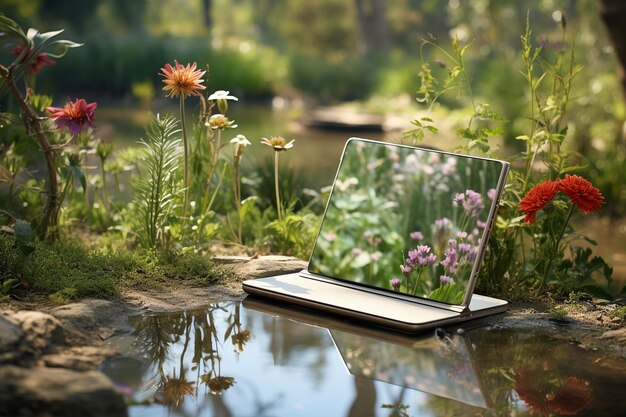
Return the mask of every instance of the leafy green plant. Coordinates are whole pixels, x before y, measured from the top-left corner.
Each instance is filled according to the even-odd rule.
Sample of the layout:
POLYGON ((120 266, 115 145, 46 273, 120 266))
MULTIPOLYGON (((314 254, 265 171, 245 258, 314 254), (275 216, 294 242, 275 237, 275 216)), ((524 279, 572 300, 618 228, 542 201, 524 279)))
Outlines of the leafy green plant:
POLYGON ((34 29, 30 29, 26 32, 12 19, 0 14, 0 45, 13 47, 17 53, 15 59, 8 66, 0 65, 0 99, 8 92, 18 104, 27 131, 31 132, 38 144, 45 158, 47 170, 46 192, 42 193, 46 198, 46 203, 43 215, 39 227, 39 237, 46 238, 50 229, 50 237, 55 238, 58 218, 59 202, 56 155, 55 149, 51 145, 51 140, 47 131, 44 127, 44 122, 29 102, 29 96, 33 93, 28 89, 22 91, 18 86, 17 82, 28 72, 35 75, 43 65, 50 65, 50 58, 59 59, 70 49, 81 45, 68 40, 51 40, 62 32, 62 30, 42 33, 34 29))
MULTIPOLYGON (((560 294, 576 291, 615 296, 620 290, 610 289, 612 269, 600 258, 591 256, 591 250, 578 247, 575 242, 583 239, 568 223, 576 205, 586 213, 597 210, 601 206, 602 196, 589 182, 577 176, 567 176, 585 169, 585 158, 564 145, 568 133, 565 115, 567 110, 574 80, 582 68, 575 63, 573 43, 567 43, 565 25, 561 25, 563 47, 554 52, 534 43, 528 18, 525 32, 521 37, 522 77, 527 82, 529 111, 527 133, 516 138, 524 144, 524 151, 509 158, 515 168, 511 171, 485 257, 478 285, 482 291, 511 298, 540 294, 545 284, 560 294), (569 203, 553 196, 562 191, 570 199, 569 203), (604 275, 607 284, 599 284, 594 275, 604 275), (584 185, 583 198, 574 188, 584 185), (536 225, 534 215, 544 208, 536 225), (528 205, 532 200, 533 208, 528 205)), ((452 44, 452 50, 448 51, 431 39, 426 39, 421 48, 432 47, 441 57, 437 71, 425 61, 420 71, 421 86, 418 90, 418 101, 428 106, 429 112, 444 95, 454 91, 465 97, 472 112, 468 125, 458 130, 457 135, 464 143, 457 151, 494 156, 497 148, 491 143, 504 132, 507 121, 492 110, 488 104, 479 103, 473 93, 465 57, 469 45, 461 46, 456 38, 452 44)), ((405 139, 420 142, 427 133, 437 134, 438 130, 429 114, 414 121, 415 129, 405 132, 405 139)))
POLYGON ((139 214, 138 237, 143 246, 150 248, 164 248, 168 246, 168 225, 173 215, 176 202, 176 176, 180 154, 179 124, 173 117, 168 115, 162 118, 158 115, 151 117, 146 129, 146 138, 139 141, 143 148, 143 158, 145 165, 146 175, 140 177, 135 189, 135 202, 139 214))

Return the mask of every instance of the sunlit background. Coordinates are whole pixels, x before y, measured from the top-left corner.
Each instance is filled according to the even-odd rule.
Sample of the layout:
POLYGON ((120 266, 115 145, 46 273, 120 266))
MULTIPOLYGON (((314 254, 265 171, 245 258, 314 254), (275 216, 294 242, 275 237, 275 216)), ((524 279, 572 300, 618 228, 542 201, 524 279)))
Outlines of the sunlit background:
MULTIPOLYGON (((228 90, 239 98, 228 113, 240 126, 234 134, 243 133, 255 144, 261 137, 279 134, 296 141, 296 149, 284 160, 291 168, 298 189, 318 189, 331 183, 344 140, 354 135, 377 139, 399 141, 412 120, 425 110, 415 99, 419 83, 418 73, 422 62, 437 62, 444 68, 447 64, 435 48, 421 48, 424 38, 448 48, 454 37, 468 47, 466 62, 474 97, 508 120, 502 136, 497 138, 503 157, 520 148, 515 138, 528 128, 528 96, 526 83, 521 74, 520 38, 529 15, 534 41, 556 51, 573 40, 576 63, 583 65, 570 97, 568 135, 572 149, 587 156, 589 165, 582 174, 600 188, 607 200, 601 215, 581 225, 592 238, 600 239, 600 251, 616 268, 616 277, 626 274, 626 223, 622 219, 626 211, 626 167, 623 122, 626 117, 624 97, 618 77, 618 63, 600 12, 600 1, 588 0, 568 1, 544 0, 530 3, 510 0, 445 1, 433 0, 168 0, 0 0, 0 10, 25 27, 33 26, 43 31, 64 28, 64 37, 85 44, 39 74, 37 91, 55 96, 55 105, 61 106, 67 98, 81 97, 98 102, 96 136, 120 146, 133 146, 142 135, 148 112, 176 112, 176 101, 166 99, 158 71, 167 62, 195 62, 208 68, 208 90, 228 90)), ((451 150, 458 144, 454 133, 471 115, 468 92, 456 91, 442 99, 431 115, 442 133, 425 137, 425 144, 451 150)), ((271 153, 257 145, 243 163, 248 176, 268 164, 271 153)))

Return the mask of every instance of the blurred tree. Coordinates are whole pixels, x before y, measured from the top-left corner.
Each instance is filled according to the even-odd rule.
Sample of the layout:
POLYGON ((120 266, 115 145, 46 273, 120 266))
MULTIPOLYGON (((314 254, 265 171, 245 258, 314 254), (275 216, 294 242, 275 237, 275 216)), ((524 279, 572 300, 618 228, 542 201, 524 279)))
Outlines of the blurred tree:
POLYGON ((287 47, 290 51, 311 56, 322 56, 332 59, 339 56, 343 56, 357 50, 357 32, 354 5, 344 0, 318 0, 314 2, 295 0, 276 0, 277 4, 269 8, 271 25, 278 31, 287 47))
POLYGON ((204 27, 210 31, 210 30, 212 26, 212 0, 202 0, 203 20, 204 27))
POLYGON ((607 28, 612 41, 616 56, 619 62, 618 73, 621 83, 625 99, 626 97, 626 9, 626 3, 622 0, 600 0, 600 10, 601 16, 607 28))
POLYGON ((360 35, 360 48, 365 53, 373 51, 385 53, 389 52, 391 44, 386 14, 385 0, 355 0, 356 12, 360 35))
POLYGON ((104 0, 109 3, 115 17, 118 22, 125 26, 125 29, 130 32, 141 33, 145 32, 145 21, 146 9, 148 0, 134 0, 130 1, 126 0, 104 0))
POLYGON ((43 23, 53 22, 54 25, 64 27, 73 27, 76 31, 84 33, 92 24, 98 8, 103 0, 92 0, 88 1, 82 0, 41 0, 41 5, 39 11, 39 16, 43 23))

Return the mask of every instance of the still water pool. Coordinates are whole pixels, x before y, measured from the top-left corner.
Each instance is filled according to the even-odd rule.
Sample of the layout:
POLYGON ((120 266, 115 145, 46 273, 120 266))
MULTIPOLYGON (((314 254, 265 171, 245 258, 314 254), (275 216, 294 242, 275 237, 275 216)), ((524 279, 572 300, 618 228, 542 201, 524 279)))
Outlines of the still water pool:
POLYGON ((127 395, 130 416, 339 416, 343 417, 474 416, 626 416, 626 361, 584 346, 559 334, 559 329, 506 329, 471 323, 462 330, 439 331, 420 336, 408 336, 360 326, 356 323, 249 298, 242 302, 213 304, 201 309, 134 317, 134 334, 116 338, 113 342, 127 354, 104 363, 102 369, 127 395))

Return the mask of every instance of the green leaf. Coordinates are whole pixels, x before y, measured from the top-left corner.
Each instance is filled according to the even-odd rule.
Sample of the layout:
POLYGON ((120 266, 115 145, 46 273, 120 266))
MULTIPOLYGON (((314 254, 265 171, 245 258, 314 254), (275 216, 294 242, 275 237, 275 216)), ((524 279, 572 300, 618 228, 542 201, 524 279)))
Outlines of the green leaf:
POLYGON ((249 211, 254 205, 258 198, 257 196, 252 196, 243 200, 241 203, 240 218, 243 219, 245 218, 249 211))

